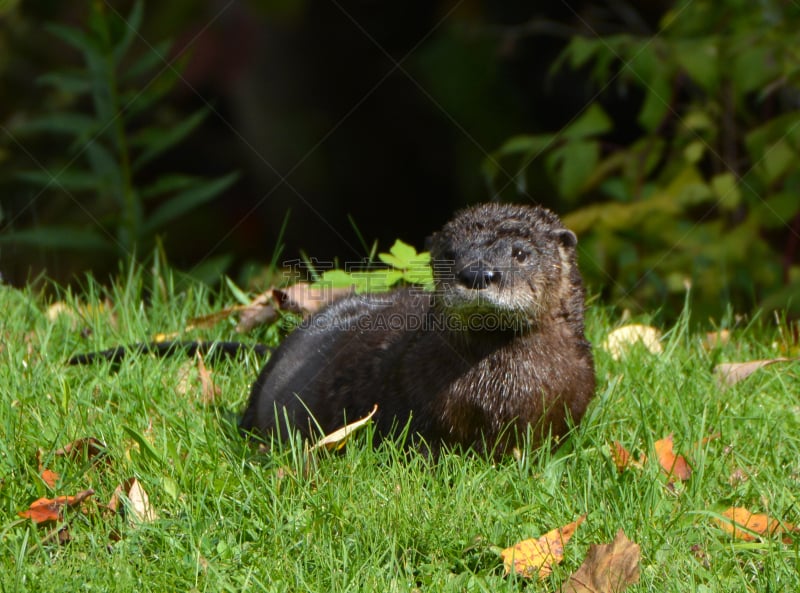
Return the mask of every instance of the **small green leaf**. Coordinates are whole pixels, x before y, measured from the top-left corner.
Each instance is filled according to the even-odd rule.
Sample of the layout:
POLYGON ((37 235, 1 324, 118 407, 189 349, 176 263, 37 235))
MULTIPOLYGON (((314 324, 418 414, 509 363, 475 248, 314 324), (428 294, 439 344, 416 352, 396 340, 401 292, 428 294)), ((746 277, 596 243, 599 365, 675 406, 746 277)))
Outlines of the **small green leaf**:
POLYGON ((169 62, 169 53, 172 43, 168 39, 146 49, 142 56, 135 60, 131 66, 126 68, 124 72, 120 73, 120 81, 129 82, 135 80, 140 76, 150 73, 156 66, 166 66, 169 62))
POLYGON ((33 229, 7 232, 0 234, 0 243, 11 243, 41 248, 75 250, 82 251, 107 251, 114 248, 111 242, 98 233, 82 228, 48 226, 33 229))
POLYGON ((91 56, 98 60, 104 60, 104 55, 102 49, 96 41, 81 30, 71 27, 54 23, 50 23, 45 25, 46 30, 68 44, 82 52, 87 59, 91 56))
POLYGON ((203 180, 196 186, 179 193, 157 209, 153 213, 145 222, 143 226, 143 233, 151 233, 171 221, 185 214, 200 205, 213 199, 234 183, 239 175, 238 171, 209 181, 203 180))
POLYGON ((727 172, 714 176, 711 180, 711 188, 721 208, 730 211, 738 207, 741 201, 741 192, 735 176, 731 172, 727 172))
POLYGON ((147 199, 182 190, 189 188, 200 183, 203 179, 194 176, 179 174, 167 174, 161 176, 152 184, 144 188, 139 192, 142 199, 147 199))
POLYGON ((33 118, 14 127, 15 131, 19 131, 24 133, 33 132, 44 132, 48 133, 76 135, 81 134, 90 134, 97 129, 97 123, 95 119, 84 114, 69 112, 62 112, 33 118))
POLYGON ((599 39, 591 39, 580 35, 576 35, 571 39, 566 51, 569 56, 570 65, 573 69, 577 69, 581 67, 589 61, 599 49, 606 49, 601 43, 605 40, 599 39))
POLYGON ((414 247, 403 242, 398 239, 390 249, 390 254, 382 253, 378 254, 379 259, 383 262, 399 270, 404 270, 417 261, 419 257, 414 247))
POLYGON ((52 72, 41 75, 36 78, 36 84, 43 86, 50 86, 65 94, 71 94, 80 95, 88 93, 91 89, 91 81, 84 70, 52 72))
POLYGON ((522 153, 527 155, 530 154, 537 154, 546 150, 553 144, 555 137, 553 134, 542 134, 540 135, 518 135, 511 138, 504 143, 494 154, 498 156, 510 155, 522 153))
POLYGON ((594 141, 574 141, 565 145, 557 151, 557 157, 560 162, 558 173, 558 187, 561 194, 567 198, 576 197, 592 173, 599 158, 599 144, 594 141))
POLYGON ((695 164, 701 160, 704 154, 706 147, 706 143, 700 140, 696 140, 687 145, 683 150, 684 157, 688 163, 695 164))
POLYGON ((131 45, 134 39, 138 36, 138 32, 141 26, 143 15, 143 2, 140 0, 136 0, 127 19, 123 20, 124 32, 122 37, 113 49, 113 54, 114 63, 118 66, 124 57, 131 45))
POLYGON ((656 131, 670 108, 669 103, 672 92, 668 78, 662 73, 658 73, 651 79, 647 83, 645 99, 638 115, 637 119, 640 125, 646 130, 651 133, 656 131))
POLYGON ((134 170, 138 170, 145 164, 175 145, 180 142, 198 126, 208 114, 208 109, 200 109, 174 126, 165 129, 158 126, 147 128, 130 139, 131 146, 143 148, 142 153, 134 160, 133 165, 134 170))
POLYGON ((69 169, 64 171, 21 171, 16 173, 15 177, 38 186, 45 187, 55 190, 63 190, 69 192, 76 192, 97 189, 100 184, 100 180, 93 173, 86 171, 69 169))
POLYGON ((596 103, 592 103, 579 117, 560 132, 563 137, 574 140, 586 138, 586 137, 600 135, 609 132, 612 128, 612 122, 600 105, 596 103))
POLYGON ((403 272, 398 270, 390 269, 377 269, 379 270, 359 271, 355 271, 350 274, 356 281, 356 290, 360 292, 386 292, 403 278, 403 272))
POLYGON ((716 39, 711 37, 694 40, 683 40, 674 42, 673 47, 675 57, 678 63, 688 74, 697 85, 709 92, 715 91, 719 87, 720 69, 719 53, 716 39))

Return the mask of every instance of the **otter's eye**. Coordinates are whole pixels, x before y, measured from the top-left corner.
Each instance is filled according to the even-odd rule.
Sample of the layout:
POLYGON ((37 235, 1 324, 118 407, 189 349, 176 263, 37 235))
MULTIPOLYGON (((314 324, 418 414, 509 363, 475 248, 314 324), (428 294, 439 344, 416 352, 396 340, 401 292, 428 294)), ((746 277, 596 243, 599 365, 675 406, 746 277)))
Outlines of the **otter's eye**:
POLYGON ((520 263, 522 263, 526 260, 528 256, 528 252, 523 249, 519 247, 514 247, 512 250, 512 257, 520 263))

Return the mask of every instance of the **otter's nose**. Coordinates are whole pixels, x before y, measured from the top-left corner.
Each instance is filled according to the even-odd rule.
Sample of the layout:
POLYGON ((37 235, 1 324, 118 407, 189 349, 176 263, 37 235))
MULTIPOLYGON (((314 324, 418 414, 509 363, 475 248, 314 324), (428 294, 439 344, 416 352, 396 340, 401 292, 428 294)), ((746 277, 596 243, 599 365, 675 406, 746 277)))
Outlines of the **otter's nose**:
POLYGON ((476 289, 486 289, 490 284, 499 282, 501 278, 501 273, 488 267, 486 263, 482 261, 478 261, 470 264, 461 270, 457 275, 460 283, 469 288, 476 289))

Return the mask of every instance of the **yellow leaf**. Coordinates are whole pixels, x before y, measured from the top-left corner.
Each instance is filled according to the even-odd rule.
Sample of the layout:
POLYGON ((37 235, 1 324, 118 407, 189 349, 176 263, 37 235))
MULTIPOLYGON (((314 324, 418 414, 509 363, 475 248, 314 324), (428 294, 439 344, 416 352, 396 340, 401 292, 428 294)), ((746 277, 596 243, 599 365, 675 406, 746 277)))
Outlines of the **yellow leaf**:
POLYGON ((311 451, 324 447, 330 450, 338 450, 342 448, 353 433, 368 423, 377 411, 378 408, 377 403, 368 415, 358 420, 348 424, 341 428, 325 436, 311 447, 311 451))
POLYGON ((602 344, 603 348, 610 353, 615 360, 619 360, 633 344, 640 343, 653 354, 660 354, 663 350, 659 340, 661 336, 659 331, 654 327, 638 324, 629 324, 613 330, 602 344))
POLYGON ((541 580, 551 573, 553 566, 561 562, 564 556, 564 547, 579 526, 585 519, 585 514, 566 526, 554 529, 537 539, 530 539, 522 541, 511 547, 505 549, 500 553, 503 560, 506 574, 513 572, 525 577, 531 578, 537 574, 541 580))

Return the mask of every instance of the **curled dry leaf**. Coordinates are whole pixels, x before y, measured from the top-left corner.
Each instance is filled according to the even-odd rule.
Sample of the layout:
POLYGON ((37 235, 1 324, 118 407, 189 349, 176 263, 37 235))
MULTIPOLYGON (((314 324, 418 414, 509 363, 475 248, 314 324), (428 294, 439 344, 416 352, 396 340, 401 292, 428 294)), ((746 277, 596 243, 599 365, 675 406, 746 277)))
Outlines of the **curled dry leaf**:
POLYGON ((86 437, 74 441, 59 449, 53 453, 57 456, 63 456, 73 460, 83 458, 92 459, 107 455, 107 446, 101 441, 92 437, 86 437))
POLYGON ((199 375, 201 386, 201 399, 204 404, 212 404, 221 393, 221 389, 214 383, 212 372, 207 369, 202 356, 198 352, 197 359, 197 370, 199 375))
POLYGON ((149 497, 139 481, 135 478, 130 478, 116 488, 107 506, 112 512, 117 513, 121 511, 120 497, 123 496, 128 499, 129 504, 124 507, 132 524, 156 521, 158 517, 149 500, 149 497))
MULTIPOLYGON (((800 528, 790 523, 771 518, 765 514, 756 514, 743 507, 730 507, 721 514, 721 518, 714 517, 714 522, 722 529, 737 539, 748 541, 758 540, 761 536, 772 536, 799 532, 800 528)), ((783 538, 784 543, 791 543, 791 538, 783 538)))
POLYGON ((565 526, 551 530, 537 539, 527 539, 503 550, 501 554, 504 564, 506 575, 512 572, 528 578, 538 575, 540 580, 552 573, 553 566, 561 562, 564 556, 564 547, 579 526, 585 519, 585 514, 573 522, 565 526))
POLYGON ((692 471, 685 458, 681 455, 676 455, 673 450, 673 435, 668 436, 655 442, 655 451, 660 465, 668 477, 683 481, 688 480, 691 476, 692 471))
POLYGON ((56 521, 60 519, 64 508, 80 505, 85 500, 94 494, 94 489, 87 489, 73 496, 59 496, 53 499, 41 498, 31 503, 29 509, 18 513, 20 517, 32 519, 35 523, 39 524, 50 521, 56 521))
POLYGON ((561 589, 561 593, 618 593, 622 591, 629 585, 639 581, 639 572, 640 549, 638 545, 627 538, 622 530, 619 530, 613 542, 609 544, 595 544, 591 546, 584 562, 561 589))
POLYGON ((656 328, 640 324, 631 324, 623 326, 612 331, 602 343, 602 347, 609 352, 614 360, 620 360, 632 346, 638 343, 642 344, 647 350, 654 354, 660 354, 663 350, 659 340, 661 336, 660 332, 656 328))
POLYGON ((310 452, 324 447, 330 450, 338 450, 342 448, 353 433, 368 423, 377 411, 378 407, 376 404, 368 415, 358 420, 348 424, 341 428, 325 436, 312 446, 310 452))
POLYGON ((731 386, 743 380, 761 368, 777 363, 793 361, 794 359, 781 357, 777 358, 735 363, 720 363, 713 369, 719 383, 724 386, 731 386))
POLYGON ((610 448, 612 459, 619 473, 623 473, 627 469, 631 467, 641 468, 643 463, 646 461, 646 456, 642 455, 640 460, 636 460, 630 452, 618 441, 613 441, 610 448))

